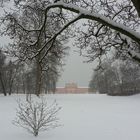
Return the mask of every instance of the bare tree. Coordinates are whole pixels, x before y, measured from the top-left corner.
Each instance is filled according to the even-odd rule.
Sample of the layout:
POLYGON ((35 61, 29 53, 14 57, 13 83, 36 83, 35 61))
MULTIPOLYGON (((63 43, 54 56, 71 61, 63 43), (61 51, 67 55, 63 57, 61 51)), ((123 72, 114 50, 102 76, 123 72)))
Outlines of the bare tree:
MULTIPOLYGON (((17 11, 24 11, 24 15, 27 16, 29 11, 40 12, 40 16, 37 20, 41 21, 36 27, 29 23, 25 25, 26 19, 22 22, 18 19, 22 18, 15 12, 13 14, 9 13, 3 18, 2 22, 7 25, 6 30, 6 34, 10 35, 13 39, 17 40, 17 37, 21 42, 15 43, 18 47, 23 46, 27 46, 22 56, 24 55, 30 59, 37 57, 38 61, 42 61, 42 58, 48 54, 54 46, 54 42, 58 39, 60 42, 64 40, 69 32, 64 32, 71 28, 73 24, 78 22, 79 20, 84 19, 84 30, 80 29, 77 30, 77 40, 76 44, 81 49, 79 50, 85 49, 87 52, 87 56, 91 62, 96 59, 99 59, 99 63, 102 59, 102 56, 107 55, 110 50, 115 49, 120 56, 125 56, 126 58, 130 58, 140 63, 140 56, 139 58, 140 51, 140 36, 138 30, 140 25, 140 21, 139 17, 140 13, 139 7, 140 3, 138 0, 124 0, 120 1, 110 0, 97 0, 95 1, 91 0, 87 1, 83 0, 79 1, 67 0, 54 1, 44 0, 36 4, 35 1, 29 1, 19 0, 16 1, 17 11), (43 32, 46 27, 48 27, 52 30, 43 37, 43 32), (29 53, 30 48, 37 48, 37 51, 33 51, 29 53), (56 23, 60 23, 56 25, 61 25, 60 28, 55 28, 56 23), (50 20, 51 19, 48 25, 48 16, 50 20), (22 30, 22 35, 18 33, 22 30), (43 39, 43 43, 39 41, 43 39), (27 8, 26 12, 23 10, 27 8), (24 42, 26 38, 26 43, 24 42)), ((34 13, 30 20, 32 24, 35 19, 34 13)))
POLYGON ((15 120, 13 122, 14 125, 19 126, 26 129, 27 131, 31 133, 35 136, 38 136, 38 133, 41 131, 45 131, 59 126, 58 121, 59 120, 57 116, 57 114, 61 108, 57 105, 56 101, 54 101, 54 103, 50 105, 49 105, 45 102, 47 101, 41 100, 41 102, 36 102, 32 100, 31 100, 24 103, 20 101, 18 101, 18 106, 15 120))
POLYGON ((139 84, 140 78, 140 70, 139 66, 134 63, 131 62, 133 61, 125 61, 117 60, 113 61, 111 60, 110 62, 106 60, 105 59, 103 64, 102 62, 102 70, 100 69, 97 71, 95 71, 93 76, 91 79, 89 86, 91 90, 96 90, 100 92, 101 93, 106 93, 110 95, 131 95, 139 93, 140 89, 140 82, 139 84))
POLYGON ((115 72, 117 71, 115 71, 116 69, 112 66, 113 60, 111 59, 109 60, 105 59, 102 63, 101 68, 99 69, 95 69, 93 73, 93 75, 90 82, 89 83, 89 87, 92 92, 97 91, 102 94, 102 93, 106 93, 110 92, 112 86, 113 86, 119 83, 119 79, 117 74, 115 72))
POLYGON ((50 4, 50 0, 44 1, 36 1, 36 2, 32 0, 32 1, 23 2, 24 4, 16 3, 15 4, 18 11, 22 9, 22 13, 20 16, 16 11, 12 14, 6 14, 4 21, 8 21, 7 31, 6 35, 9 31, 10 35, 14 40, 14 44, 13 42, 12 47, 15 51, 12 50, 12 53, 21 60, 24 61, 28 61, 28 63, 34 63, 35 70, 36 74, 35 73, 36 78, 35 87, 36 88, 35 93, 38 97, 40 95, 42 87, 42 75, 43 77, 45 71, 48 72, 48 69, 55 69, 57 74, 58 65, 59 66, 61 67, 62 59, 65 55, 65 51, 67 47, 65 47, 61 40, 64 42, 68 39, 67 38, 62 36, 58 39, 53 38, 55 39, 52 40, 46 45, 46 43, 51 37, 54 33, 56 31, 61 27, 61 22, 64 20, 60 10, 54 10, 52 14, 48 14, 43 10, 44 6, 50 4), (38 27, 39 29, 42 24, 43 24, 42 29, 40 30, 36 30, 38 27), (45 45, 46 47, 40 52, 39 50, 45 45), (29 27, 29 30, 24 29, 29 27), (29 31, 30 29, 32 30, 33 28, 33 31, 29 31), (58 14, 56 13, 59 12, 58 14))

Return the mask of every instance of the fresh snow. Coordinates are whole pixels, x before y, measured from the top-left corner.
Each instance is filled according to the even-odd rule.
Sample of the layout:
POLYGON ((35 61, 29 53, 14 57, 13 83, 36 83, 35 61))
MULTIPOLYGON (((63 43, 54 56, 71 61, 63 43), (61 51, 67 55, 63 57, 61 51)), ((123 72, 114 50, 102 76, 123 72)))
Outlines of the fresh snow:
MULTIPOLYGON (((140 127, 140 95, 137 95, 125 97, 114 97, 105 95, 95 94, 56 94, 52 95, 45 95, 44 98, 47 98, 48 103, 52 103, 55 99, 62 108, 58 115, 60 119, 60 123, 62 126, 52 130, 39 133, 39 137, 35 137, 22 128, 14 126, 11 121, 15 118, 15 115, 17 104, 16 100, 20 98, 25 100, 25 95, 14 95, 5 97, 1 95, 0 96, 0 140, 139 140, 140 138, 140 131, 139 133, 140 127)), ((33 98, 37 99, 35 96, 33 98)))

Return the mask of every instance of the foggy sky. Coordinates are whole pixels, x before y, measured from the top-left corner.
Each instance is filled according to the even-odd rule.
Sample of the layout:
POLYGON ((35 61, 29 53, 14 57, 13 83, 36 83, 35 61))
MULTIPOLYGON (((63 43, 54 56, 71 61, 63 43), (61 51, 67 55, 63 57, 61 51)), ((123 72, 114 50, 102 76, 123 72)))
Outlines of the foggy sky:
POLYGON ((69 83, 73 82, 78 84, 78 86, 80 86, 87 87, 89 83, 89 82, 91 79, 91 77, 93 73, 93 68, 95 67, 94 64, 96 63, 86 63, 82 62, 86 60, 87 59, 81 56, 80 57, 78 52, 75 52, 75 50, 78 50, 72 46, 72 43, 69 43, 70 49, 71 47, 70 51, 69 56, 66 57, 66 59, 65 64, 66 64, 63 69, 65 70, 62 73, 61 71, 61 76, 57 84, 57 86, 61 87, 65 86, 65 83, 69 83))

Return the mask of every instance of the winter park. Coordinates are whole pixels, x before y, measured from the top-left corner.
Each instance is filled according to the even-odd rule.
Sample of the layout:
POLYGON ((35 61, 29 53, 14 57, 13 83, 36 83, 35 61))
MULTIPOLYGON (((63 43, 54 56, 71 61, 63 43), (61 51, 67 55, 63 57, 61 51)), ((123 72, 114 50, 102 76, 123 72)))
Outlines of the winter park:
POLYGON ((79 140, 140 140, 140 113, 139 109, 140 105, 140 1, 136 0, 58 0, 0 0, 0 93, 0 140, 79 140))

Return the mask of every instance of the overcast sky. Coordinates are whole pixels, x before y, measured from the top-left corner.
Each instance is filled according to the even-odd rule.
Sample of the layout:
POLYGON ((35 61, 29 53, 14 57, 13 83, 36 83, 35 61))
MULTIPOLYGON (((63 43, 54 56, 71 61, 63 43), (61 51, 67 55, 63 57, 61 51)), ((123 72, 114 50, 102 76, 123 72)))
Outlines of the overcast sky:
POLYGON ((75 52, 76 49, 77 51, 77 49, 73 47, 72 43, 69 43, 70 49, 71 47, 69 56, 66 57, 66 61, 65 63, 66 65, 64 67, 64 72, 63 70, 62 75, 59 80, 57 84, 57 86, 60 86, 61 87, 65 85, 65 83, 69 83, 72 82, 76 83, 80 86, 82 86, 87 87, 91 78, 91 77, 93 73, 93 71, 94 63, 85 63, 82 61, 87 60, 81 56, 79 56, 78 52, 75 52))

